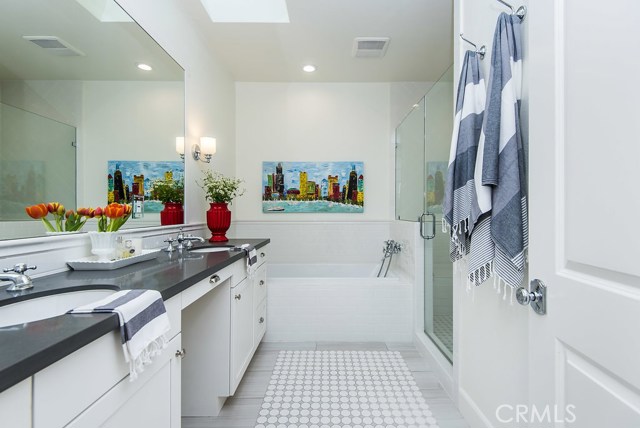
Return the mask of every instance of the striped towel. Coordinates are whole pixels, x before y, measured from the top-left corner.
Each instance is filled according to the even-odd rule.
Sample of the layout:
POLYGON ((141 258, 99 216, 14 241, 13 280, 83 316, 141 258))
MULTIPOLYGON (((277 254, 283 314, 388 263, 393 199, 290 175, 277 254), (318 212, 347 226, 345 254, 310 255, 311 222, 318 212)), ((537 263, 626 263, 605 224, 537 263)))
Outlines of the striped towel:
POLYGON ((252 278, 257 268, 257 252, 254 246, 247 244, 243 244, 238 248, 245 252, 246 258, 246 262, 247 274, 249 278, 252 278))
POLYGON ((151 290, 125 290, 116 293, 102 300, 76 308, 67 313, 74 314, 103 313, 117 313, 119 318, 121 336, 125 359, 130 365, 130 381, 135 380, 144 369, 144 365, 151 363, 152 357, 159 355, 168 344, 165 335, 170 329, 169 319, 160 292, 151 290))
POLYGON ((472 51, 467 51, 465 55, 460 78, 456 102, 456 109, 453 132, 443 205, 443 228, 445 232, 448 225, 451 233, 450 248, 450 256, 453 263, 469 253, 469 239, 474 226, 470 219, 477 210, 474 176, 475 165, 483 118, 486 94, 484 81, 477 53, 472 51))
POLYGON ((493 41, 491 69, 488 85, 487 103, 475 167, 475 181, 479 212, 478 217, 472 219, 476 225, 471 238, 469 280, 477 286, 488 278, 487 272, 491 272, 511 287, 518 287, 524 279, 525 253, 528 243, 527 198, 525 156, 521 134, 519 114, 520 109, 522 56, 521 39, 521 20, 518 16, 502 13, 498 19, 493 41))

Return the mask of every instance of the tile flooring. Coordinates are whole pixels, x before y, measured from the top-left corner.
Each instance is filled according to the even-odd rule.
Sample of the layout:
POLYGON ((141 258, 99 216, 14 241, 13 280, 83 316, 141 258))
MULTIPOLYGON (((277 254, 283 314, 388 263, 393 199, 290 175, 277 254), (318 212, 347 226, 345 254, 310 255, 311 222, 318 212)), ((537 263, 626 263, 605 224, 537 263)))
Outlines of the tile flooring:
POLYGON ((182 428, 255 428, 272 375, 273 370, 281 350, 354 351, 398 351, 404 360, 437 423, 440 428, 467 428, 468 426, 453 403, 438 383, 434 374, 416 350, 412 344, 375 343, 340 343, 311 342, 307 343, 262 343, 258 349, 234 397, 230 397, 218 417, 210 418, 182 418, 182 428))

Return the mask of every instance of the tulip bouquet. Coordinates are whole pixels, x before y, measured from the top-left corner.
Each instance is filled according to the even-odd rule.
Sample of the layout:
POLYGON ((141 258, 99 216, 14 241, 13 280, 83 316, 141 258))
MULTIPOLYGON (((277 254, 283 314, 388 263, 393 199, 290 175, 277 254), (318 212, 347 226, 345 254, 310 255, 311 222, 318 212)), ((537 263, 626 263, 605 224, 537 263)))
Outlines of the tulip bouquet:
POLYGON ((84 225, 89 218, 83 214, 78 209, 78 213, 71 210, 65 211, 65 207, 61 204, 57 202, 51 202, 47 204, 43 203, 31 206, 25 208, 26 213, 31 217, 35 219, 40 219, 48 232, 68 232, 79 231, 84 225), (53 224, 46 218, 48 214, 52 214, 54 219, 53 224))
POLYGON ((112 203, 103 208, 98 207, 93 211, 94 217, 98 218, 98 232, 115 232, 119 230, 131 216, 132 210, 131 205, 115 203, 112 203))

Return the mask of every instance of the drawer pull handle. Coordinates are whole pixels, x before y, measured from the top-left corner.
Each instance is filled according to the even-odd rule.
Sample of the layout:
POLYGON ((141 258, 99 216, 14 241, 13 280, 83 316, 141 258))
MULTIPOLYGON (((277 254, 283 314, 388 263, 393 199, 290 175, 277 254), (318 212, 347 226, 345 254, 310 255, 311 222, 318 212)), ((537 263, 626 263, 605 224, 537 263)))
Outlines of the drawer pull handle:
POLYGON ((260 317, 259 321, 259 325, 260 324, 264 323, 265 320, 264 317, 260 317))
POLYGON ((209 282, 212 284, 215 284, 219 282, 220 281, 220 277, 218 275, 214 275, 210 278, 209 282))
POLYGON ((242 297, 241 294, 237 294, 233 297, 237 300, 241 300, 242 297))
POLYGON ((265 281, 264 280, 260 280, 259 282, 259 286, 260 284, 261 286, 265 284, 265 281))
POLYGON ((266 255, 264 252, 261 252, 260 255, 263 259, 266 255))
POLYGON ((175 356, 178 357, 184 358, 186 354, 186 350, 183 348, 179 350, 178 349, 175 353, 175 356))

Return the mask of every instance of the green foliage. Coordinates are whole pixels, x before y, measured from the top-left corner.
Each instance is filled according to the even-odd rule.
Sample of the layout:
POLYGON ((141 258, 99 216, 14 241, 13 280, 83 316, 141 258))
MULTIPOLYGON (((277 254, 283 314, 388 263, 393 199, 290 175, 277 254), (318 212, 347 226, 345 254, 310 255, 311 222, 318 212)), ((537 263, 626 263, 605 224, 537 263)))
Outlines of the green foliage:
POLYGON ((155 199, 165 203, 169 202, 183 204, 184 198, 184 183, 183 178, 179 180, 171 180, 167 181, 163 180, 157 180, 153 183, 152 194, 155 199))

